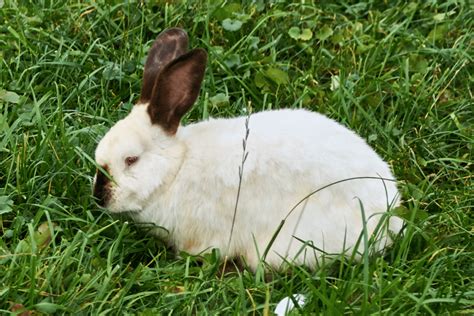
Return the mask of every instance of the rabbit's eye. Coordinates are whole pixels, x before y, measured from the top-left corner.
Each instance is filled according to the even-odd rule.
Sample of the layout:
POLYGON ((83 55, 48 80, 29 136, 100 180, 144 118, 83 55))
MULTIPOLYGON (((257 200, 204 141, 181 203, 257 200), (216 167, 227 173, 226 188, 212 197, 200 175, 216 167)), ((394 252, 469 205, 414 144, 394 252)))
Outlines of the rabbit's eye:
POLYGON ((125 160, 125 164, 128 166, 130 166, 137 162, 139 158, 138 156, 129 156, 131 157, 126 157, 125 160))

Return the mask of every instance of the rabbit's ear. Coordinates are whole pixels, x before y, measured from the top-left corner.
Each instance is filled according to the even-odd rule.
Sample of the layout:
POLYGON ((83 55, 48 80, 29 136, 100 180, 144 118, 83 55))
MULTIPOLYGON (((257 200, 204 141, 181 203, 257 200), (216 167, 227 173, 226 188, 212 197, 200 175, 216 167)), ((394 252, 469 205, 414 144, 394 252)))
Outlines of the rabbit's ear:
POLYGON ((195 101, 198 96, 206 67, 207 57, 206 51, 202 49, 195 49, 184 55, 183 55, 166 66, 159 76, 154 88, 152 96, 149 105, 148 110, 152 123, 159 125, 169 134, 172 135, 176 133, 180 121, 183 115, 188 111, 195 101))
POLYGON ((186 53, 188 49, 188 37, 186 32, 179 28, 170 28, 159 34, 152 46, 149 52, 144 69, 143 79, 143 83, 140 98, 140 103, 146 103, 150 101, 153 91, 154 85, 160 73, 164 68, 168 64, 180 56, 186 53))

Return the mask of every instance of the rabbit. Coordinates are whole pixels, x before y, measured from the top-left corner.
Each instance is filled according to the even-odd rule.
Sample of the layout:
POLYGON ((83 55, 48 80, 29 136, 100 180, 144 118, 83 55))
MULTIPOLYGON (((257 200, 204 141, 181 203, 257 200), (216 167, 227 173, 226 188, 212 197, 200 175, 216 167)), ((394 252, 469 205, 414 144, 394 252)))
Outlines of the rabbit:
POLYGON ((207 52, 199 47, 188 52, 188 36, 183 29, 171 28, 162 32, 153 43, 146 61, 140 98, 129 114, 113 126, 100 141, 95 152, 96 163, 99 167, 94 179, 93 193, 99 205, 114 213, 127 212, 136 222, 157 224, 153 234, 164 239, 175 249, 195 256, 218 248, 222 258, 240 258, 254 271, 263 260, 269 266, 277 269, 288 263, 316 267, 323 255, 356 253, 357 258, 363 249, 362 233, 369 237, 378 232, 377 251, 391 244, 393 235, 401 231, 404 220, 392 215, 391 210, 400 204, 399 192, 389 167, 362 138, 352 131, 324 115, 304 109, 287 109, 263 111, 250 116, 225 119, 210 119, 181 127, 180 120, 190 109, 198 97, 207 62, 207 52), (383 229, 376 225, 385 217, 383 229), (242 145, 245 139, 245 153, 242 145))

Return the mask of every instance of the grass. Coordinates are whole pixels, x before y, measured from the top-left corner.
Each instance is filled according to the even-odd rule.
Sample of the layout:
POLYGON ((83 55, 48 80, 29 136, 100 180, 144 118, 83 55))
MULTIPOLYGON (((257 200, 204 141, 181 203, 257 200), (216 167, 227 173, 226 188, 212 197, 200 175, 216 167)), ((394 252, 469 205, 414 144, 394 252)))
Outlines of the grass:
POLYGON ((308 296, 306 305, 293 313, 350 314, 474 314, 473 169, 473 6, 466 1, 340 1, 335 3, 245 1, 239 4, 214 1, 140 3, 99 1, 88 4, 78 1, 5 1, 0 3, 0 313, 16 313, 141 314, 269 314, 280 299, 297 292, 308 296), (144 230, 100 211, 91 198, 91 181, 95 168, 91 158, 98 140, 117 119, 125 116, 138 96, 144 59, 152 41, 162 29, 179 25, 189 32, 192 46, 206 48, 210 55, 208 69, 199 102, 185 119, 185 124, 212 116, 230 117, 271 108, 302 107, 322 112, 360 133, 394 168, 405 201, 406 231, 384 257, 374 256, 357 263, 339 260, 313 272, 293 266, 288 273, 272 273, 272 279, 245 271, 220 277, 216 252, 201 258, 186 256, 175 258, 163 244, 149 237, 144 230))

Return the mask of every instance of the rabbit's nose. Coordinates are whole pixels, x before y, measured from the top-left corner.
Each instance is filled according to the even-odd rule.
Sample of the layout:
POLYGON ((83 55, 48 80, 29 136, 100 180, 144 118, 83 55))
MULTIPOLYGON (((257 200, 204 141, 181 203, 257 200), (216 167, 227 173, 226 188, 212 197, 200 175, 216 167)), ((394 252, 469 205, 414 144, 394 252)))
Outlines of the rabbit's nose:
MULTIPOLYGON (((111 187, 110 182, 111 184, 110 176, 102 171, 103 170, 98 169, 96 173, 95 179, 93 187, 93 195, 97 201, 98 204, 102 207, 106 207, 109 202, 111 195, 111 187)), ((108 166, 103 166, 102 169, 109 173, 108 166)))

